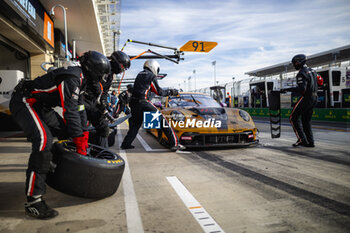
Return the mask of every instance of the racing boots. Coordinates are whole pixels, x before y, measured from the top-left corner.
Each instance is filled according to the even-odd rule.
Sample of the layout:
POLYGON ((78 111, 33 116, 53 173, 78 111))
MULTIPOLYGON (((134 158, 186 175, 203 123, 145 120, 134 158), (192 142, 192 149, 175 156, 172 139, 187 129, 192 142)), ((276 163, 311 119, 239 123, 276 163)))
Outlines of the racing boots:
POLYGON ((186 149, 186 147, 180 144, 176 145, 178 146, 174 146, 169 149, 173 152, 178 151, 176 150, 182 151, 186 149))
POLYGON ((42 198, 41 195, 39 198, 27 197, 28 201, 29 202, 25 203, 25 214, 32 217, 40 219, 49 219, 53 218, 59 214, 58 211, 55 210, 47 206, 45 202, 42 198))
POLYGON ((300 147, 298 146, 308 147, 308 143, 304 141, 298 141, 292 145, 294 146, 292 147, 300 147))

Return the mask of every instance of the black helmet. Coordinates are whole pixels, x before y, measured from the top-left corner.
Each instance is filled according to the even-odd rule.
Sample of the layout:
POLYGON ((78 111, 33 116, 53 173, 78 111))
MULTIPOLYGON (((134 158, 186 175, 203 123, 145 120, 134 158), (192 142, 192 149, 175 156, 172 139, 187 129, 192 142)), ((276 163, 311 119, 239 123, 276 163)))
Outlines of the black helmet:
POLYGON ((110 63, 106 56, 96 51, 89 51, 85 53, 79 59, 83 72, 86 77, 88 81, 101 81, 104 76, 109 74, 111 69, 110 63))
POLYGON ((112 53, 110 57, 111 63, 112 72, 116 74, 118 74, 129 68, 130 68, 130 60, 129 56, 125 53, 120 51, 116 51, 112 53))
POLYGON ((297 54, 299 55, 295 55, 292 59, 292 63, 295 69, 298 70, 302 68, 306 62, 306 56, 303 54, 297 54))
POLYGON ((132 84, 128 84, 127 86, 127 90, 130 92, 132 92, 133 89, 133 85, 132 84))

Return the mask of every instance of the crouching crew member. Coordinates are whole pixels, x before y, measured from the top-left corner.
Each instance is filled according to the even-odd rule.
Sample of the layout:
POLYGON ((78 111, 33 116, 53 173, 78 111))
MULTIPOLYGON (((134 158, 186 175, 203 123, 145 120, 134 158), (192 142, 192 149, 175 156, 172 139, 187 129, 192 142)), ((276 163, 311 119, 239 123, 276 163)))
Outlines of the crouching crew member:
POLYGON ((131 84, 127 85, 127 90, 123 91, 122 93, 118 95, 118 101, 115 114, 115 117, 118 118, 120 113, 123 111, 124 111, 126 115, 130 114, 131 112, 128 106, 129 102, 130 102, 133 88, 133 86, 134 85, 131 84))
POLYGON ((102 63, 101 69, 109 69, 108 73, 94 79, 89 80, 89 84, 85 93, 85 98, 84 102, 86 107, 87 117, 89 121, 94 127, 96 131, 96 144, 103 147, 108 147, 109 121, 114 121, 114 119, 109 115, 108 110, 107 98, 109 89, 112 83, 113 78, 113 74, 118 74, 125 71, 126 69, 130 67, 130 61, 129 56, 124 53, 120 51, 117 51, 112 54, 109 61, 105 56, 99 53, 93 51, 89 51, 79 58, 82 68, 88 70, 96 70, 98 67, 93 67, 89 61, 84 58, 89 57, 97 61, 105 61, 102 63))
POLYGON ((306 57, 304 54, 300 54, 293 57, 292 63, 296 70, 300 70, 299 71, 296 77, 297 81, 297 87, 293 88, 282 89, 281 92, 285 91, 296 92, 302 95, 295 105, 290 115, 290 121, 294 131, 297 137, 297 142, 293 144, 294 147, 301 146, 310 147, 314 147, 314 140, 312 131, 311 120, 314 108, 317 102, 317 92, 318 86, 317 77, 317 73, 306 65, 306 57))
MULTIPOLYGON (((10 103, 10 108, 12 115, 16 121, 21 127, 29 140, 32 144, 32 151, 30 155, 26 175, 25 193, 27 197, 27 202, 25 205, 25 213, 30 216, 41 219, 48 219, 57 216, 58 212, 47 205, 42 197, 46 192, 46 186, 45 182, 47 173, 49 172, 52 155, 51 151, 53 136, 51 129, 61 125, 56 113, 55 115, 53 108, 58 106, 62 108, 62 120, 64 127, 60 130, 66 132, 68 137, 71 137, 76 145, 77 153, 85 155, 88 144, 87 120, 82 98, 84 90, 88 80, 92 79, 96 76, 102 75, 98 69, 94 70, 81 69, 78 65, 73 67, 63 67, 52 71, 44 75, 33 80, 25 81, 21 81, 15 88, 10 103)), ((89 60, 92 66, 98 67, 100 64, 93 60, 89 60)))
MULTIPOLYGON (((154 60, 147 60, 144 64, 144 70, 140 72, 137 76, 135 80, 130 103, 131 113, 131 117, 129 121, 129 130, 122 143, 121 146, 122 149, 131 149, 135 147, 131 144, 137 135, 138 131, 141 126, 143 122, 143 118, 144 112, 149 111, 157 111, 157 108, 147 99, 147 95, 149 90, 160 96, 178 95, 178 91, 175 89, 164 90, 159 87, 157 80, 157 76, 160 70, 160 66, 158 62, 154 60)), ((166 135, 168 139, 169 147, 174 151, 178 149, 183 149, 184 147, 178 143, 178 139, 177 136, 171 127, 164 127, 163 130, 166 135)))

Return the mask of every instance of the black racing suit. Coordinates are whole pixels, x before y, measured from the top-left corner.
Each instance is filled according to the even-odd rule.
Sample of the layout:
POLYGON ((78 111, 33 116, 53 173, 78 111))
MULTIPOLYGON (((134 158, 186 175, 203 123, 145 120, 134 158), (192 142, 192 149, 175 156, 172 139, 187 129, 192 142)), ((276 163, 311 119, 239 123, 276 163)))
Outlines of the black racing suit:
MULTIPOLYGON (((156 77, 151 71, 146 68, 138 74, 135 80, 130 103, 131 113, 131 117, 129 121, 129 130, 122 143, 121 147, 129 147, 137 135, 138 131, 142 124, 143 120, 144 112, 156 112, 157 108, 147 99, 147 95, 150 90, 157 95, 162 96, 166 96, 170 95, 170 91, 161 89, 158 84, 156 77)), ((178 146, 178 140, 177 136, 171 127, 169 127, 167 122, 163 116, 165 122, 163 123, 167 126, 162 129, 166 136, 167 136, 169 147, 178 146)))
POLYGON ((109 75, 104 77, 100 82, 96 81, 92 81, 87 87, 85 95, 85 101, 84 99, 87 114, 87 118, 94 127, 96 131, 96 139, 95 143, 103 147, 108 148, 109 123, 106 117, 108 117, 107 102, 108 92, 111 86, 113 79, 113 75, 112 71, 109 75))
POLYGON ((101 97, 101 102, 105 105, 107 106, 107 102, 108 94, 110 88, 112 84, 113 78, 113 73, 110 73, 106 78, 101 81, 101 82, 103 89, 101 97))
POLYGON ((298 101, 295 105, 291 113, 289 118, 294 131, 298 139, 298 142, 302 142, 307 144, 314 145, 314 141, 311 124, 311 120, 314 108, 317 102, 317 75, 315 71, 305 65, 299 70, 299 71, 296 77, 298 87, 286 89, 287 91, 296 92, 302 95, 298 101))
POLYGON ((108 137, 109 131, 108 122, 105 115, 109 113, 106 112, 107 102, 103 98, 103 87, 102 83, 96 80, 93 80, 88 83, 86 91, 84 95, 84 104, 86 109, 87 117, 88 121, 93 125, 96 131, 95 139, 95 143, 103 147, 108 148, 108 137))
POLYGON ((30 156, 26 173, 26 195, 29 197, 44 195, 46 191, 45 179, 50 167, 50 162, 52 158, 51 150, 54 130, 55 129, 62 132, 66 132, 66 135, 72 137, 81 137, 87 129, 86 116, 83 105, 82 96, 85 86, 85 80, 80 67, 59 68, 33 80, 27 81, 21 81, 15 88, 10 101, 10 110, 16 122, 20 125, 28 139, 32 142, 32 151, 30 156), (62 118, 54 112, 53 108, 58 106, 62 108, 62 118))
POLYGON ((117 118, 122 111, 124 111, 126 115, 130 114, 130 110, 128 106, 127 106, 129 103, 131 99, 131 92, 130 94, 128 90, 126 90, 121 93, 121 94, 118 95, 118 101, 115 114, 117 118))

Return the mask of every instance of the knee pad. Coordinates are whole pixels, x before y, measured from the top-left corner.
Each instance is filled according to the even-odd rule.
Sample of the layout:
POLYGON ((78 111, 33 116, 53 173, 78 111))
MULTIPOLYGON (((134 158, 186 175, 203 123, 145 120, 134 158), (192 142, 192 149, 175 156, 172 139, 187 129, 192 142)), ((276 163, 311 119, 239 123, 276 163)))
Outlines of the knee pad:
POLYGON ((39 152, 33 152, 30 156, 28 165, 28 169, 32 170, 39 173, 48 173, 50 169, 50 163, 52 159, 53 154, 49 151, 41 151, 39 152))

